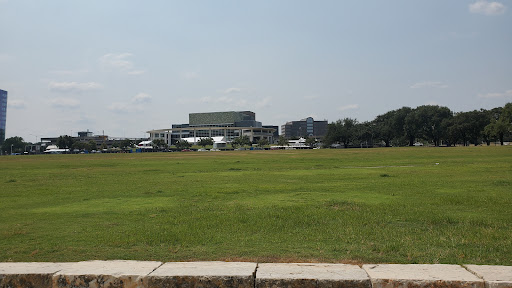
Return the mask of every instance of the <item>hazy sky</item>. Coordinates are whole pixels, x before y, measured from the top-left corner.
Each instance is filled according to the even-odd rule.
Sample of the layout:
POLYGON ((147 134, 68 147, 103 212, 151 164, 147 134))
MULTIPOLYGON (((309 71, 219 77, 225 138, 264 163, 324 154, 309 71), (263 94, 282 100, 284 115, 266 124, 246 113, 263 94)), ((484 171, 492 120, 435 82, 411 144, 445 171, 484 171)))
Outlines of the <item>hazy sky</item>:
POLYGON ((138 1, 0 0, 0 89, 9 91, 6 137, 21 136, 28 141, 86 130, 115 137, 144 137, 147 130, 170 127, 174 123, 188 123, 188 113, 197 112, 252 110, 264 125, 277 125, 311 116, 318 120, 334 121, 347 116, 361 121, 372 120, 378 115, 404 106, 414 107, 427 104, 445 105, 455 112, 498 107, 512 101, 512 0, 488 1, 406 0, 380 1, 274 1, 138 1))

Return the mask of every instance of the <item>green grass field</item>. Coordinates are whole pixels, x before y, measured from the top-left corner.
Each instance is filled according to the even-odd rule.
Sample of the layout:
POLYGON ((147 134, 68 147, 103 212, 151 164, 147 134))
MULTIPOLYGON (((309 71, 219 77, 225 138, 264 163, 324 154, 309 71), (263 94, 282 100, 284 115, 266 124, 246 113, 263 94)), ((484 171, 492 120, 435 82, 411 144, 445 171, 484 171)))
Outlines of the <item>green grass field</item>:
POLYGON ((257 151, 72 155, 7 156, 0 159, 0 261, 73 261, 97 259, 126 259, 172 261, 225 260, 272 262, 409 263, 459 263, 512 265, 512 147, 490 147, 427 148, 390 148, 368 149, 257 151))

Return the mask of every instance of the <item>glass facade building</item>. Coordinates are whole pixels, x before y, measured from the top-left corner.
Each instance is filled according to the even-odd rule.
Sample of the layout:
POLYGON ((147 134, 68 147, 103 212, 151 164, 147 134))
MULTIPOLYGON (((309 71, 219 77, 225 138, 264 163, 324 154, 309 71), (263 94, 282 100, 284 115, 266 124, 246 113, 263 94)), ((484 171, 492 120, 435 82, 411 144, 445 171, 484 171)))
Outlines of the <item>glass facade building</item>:
POLYGON ((7 91, 1 90, 0 91, 0 146, 5 140, 6 123, 7 103, 7 91))
POLYGON ((294 121, 288 122, 281 126, 281 133, 283 137, 288 138, 311 137, 320 138, 324 137, 327 133, 328 122, 326 120, 322 121, 316 121, 311 117, 298 121, 294 121))

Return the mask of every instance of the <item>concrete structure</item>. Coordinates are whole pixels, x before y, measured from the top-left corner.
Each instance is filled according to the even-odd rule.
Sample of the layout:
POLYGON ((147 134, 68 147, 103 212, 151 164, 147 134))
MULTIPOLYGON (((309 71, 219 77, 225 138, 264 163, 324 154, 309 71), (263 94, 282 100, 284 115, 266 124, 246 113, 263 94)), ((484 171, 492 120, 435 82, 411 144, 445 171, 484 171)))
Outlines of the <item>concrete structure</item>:
POLYGON ((0 91, 0 145, 2 145, 5 140, 6 130, 6 125, 7 105, 7 91, 1 90, 0 91))
POLYGON ((0 287, 11 287, 15 288, 20 287, 52 287, 52 281, 53 275, 62 269, 64 263, 35 263, 31 262, 25 263, 13 263, 7 262, 5 263, 0 263, 0 287))
POLYGON ((291 121, 281 126, 281 135, 286 138, 294 138, 307 137, 322 138, 327 134, 327 130, 328 124, 327 120, 321 121, 315 121, 312 117, 308 117, 299 121, 291 121))
POLYGON ((258 265, 256 277, 256 287, 342 287, 365 288, 371 288, 371 283, 369 278, 363 269, 356 265, 336 264, 297 263, 264 263, 258 265))
POLYGON ((90 261, 71 263, 61 266, 61 270, 54 274, 52 278, 52 287, 146 287, 143 278, 163 264, 161 262, 147 261, 128 261, 118 260, 116 261, 90 261))
POLYGON ((274 129, 274 131, 272 137, 274 141, 275 142, 270 142, 271 144, 273 143, 277 143, 277 142, 279 138, 279 126, 271 125, 263 125, 262 128, 265 128, 274 129))
POLYGON ((259 122, 255 120, 255 113, 250 111, 229 111, 227 112, 189 113, 189 124, 173 124, 172 128, 147 131, 150 135, 150 140, 163 139, 169 145, 174 145, 179 140, 186 138, 193 138, 195 143, 199 138, 210 137, 225 137, 226 142, 230 142, 235 138, 242 136, 248 136, 250 140, 255 143, 264 138, 273 143, 275 135, 276 129, 272 128, 266 128, 259 122))
POLYGON ((408 288, 443 288, 447 287, 454 288, 484 288, 484 281, 462 267, 458 265, 436 264, 369 264, 363 265, 363 269, 367 272, 371 280, 373 288, 389 288, 393 287, 408 288))
POLYGON ((235 287, 254 288, 255 275, 257 264, 246 262, 171 262, 163 265, 150 274, 147 278, 148 287, 235 287))
POLYGON ((135 261, 115 260, 113 261, 89 261, 69 263, 0 263, 0 287, 16 288, 21 287, 59 288, 70 287, 92 287, 99 288, 108 287, 125 288, 182 287, 287 287, 396 288, 512 288, 512 266, 465 265, 467 266, 439 264, 365 264, 361 269, 358 265, 310 263, 263 263, 239 262, 176 262, 164 263, 153 261, 135 261))
POLYGON ((467 269, 478 277, 482 278, 486 284, 486 288, 512 288, 512 266, 504 266, 482 265, 465 265, 467 269))

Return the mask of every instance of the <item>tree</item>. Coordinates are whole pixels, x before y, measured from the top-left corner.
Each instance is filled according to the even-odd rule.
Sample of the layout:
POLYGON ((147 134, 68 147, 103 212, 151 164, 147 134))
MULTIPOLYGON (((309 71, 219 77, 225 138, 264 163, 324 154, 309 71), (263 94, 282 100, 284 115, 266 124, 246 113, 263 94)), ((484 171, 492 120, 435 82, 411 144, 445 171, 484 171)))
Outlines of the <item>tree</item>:
POLYGON ((305 143, 307 146, 312 147, 316 144, 316 139, 313 137, 308 137, 307 139, 306 137, 305 143))
POLYGON ((203 147, 204 148, 209 145, 210 145, 210 146, 214 144, 214 142, 213 138, 209 137, 204 137, 206 138, 200 138, 198 142, 196 143, 199 145, 203 147))
POLYGON ((25 146, 26 144, 23 139, 24 138, 17 136, 16 136, 5 139, 2 145, 2 152, 3 150, 5 154, 13 153, 20 153, 24 152, 25 146))
POLYGON ((65 136, 60 136, 58 137, 56 145, 61 149, 71 149, 72 146, 75 141, 72 137, 68 135, 63 135, 65 136))
POLYGON ((88 146, 88 143, 86 143, 77 141, 75 142, 74 142, 71 148, 72 150, 76 150, 74 149, 81 151, 86 150, 88 146))
POLYGON ((86 149, 89 151, 97 150, 97 145, 95 141, 93 140, 89 140, 89 143, 88 141, 86 149))
POLYGON ((386 113, 377 116, 373 122, 375 126, 376 132, 376 138, 384 142, 386 147, 390 147, 392 139, 397 136, 397 132, 394 126, 394 121, 395 111, 390 111, 386 113))
POLYGON ((165 148, 164 149, 168 147, 167 142, 166 144, 165 140, 161 139, 154 139, 152 142, 155 149, 160 150, 161 148, 165 148))
POLYGON ((325 138, 326 138, 328 144, 339 143, 343 143, 345 148, 348 148, 355 135, 355 127, 357 123, 358 123, 356 119, 347 118, 334 122, 328 125, 328 130, 325 138))
POLYGON ((354 127, 354 139, 356 139, 359 143, 360 147, 368 147, 368 146, 372 147, 373 145, 374 130, 374 126, 372 122, 365 122, 361 123, 357 123, 354 127))
POLYGON ((261 147, 268 146, 269 144, 269 142, 267 138, 261 138, 258 142, 258 146, 261 147))
POLYGON ((481 109, 480 111, 476 110, 467 112, 468 116, 468 122, 470 125, 468 133, 470 140, 475 146, 481 144, 482 140, 485 140, 484 133, 485 126, 487 126, 490 122, 488 115, 488 111, 481 109))
POLYGON ((405 120, 405 126, 404 126, 406 134, 409 140, 409 145, 412 146, 417 138, 422 138, 431 142, 436 146, 440 146, 440 141, 445 135, 445 131, 442 124, 444 120, 453 117, 451 110, 445 107, 434 105, 424 105, 418 107, 408 114, 405 120))
MULTIPOLYGON (((376 139, 379 139, 385 143, 386 147, 392 146, 401 146, 410 142, 407 137, 405 126, 405 120, 408 115, 413 111, 410 107, 402 107, 402 108, 390 111, 384 114, 377 116, 374 121, 371 122, 374 124, 372 130, 376 139)), ((410 134, 414 134, 411 129, 410 134)), ((414 143, 414 135, 413 138, 412 143, 414 143)))
POLYGON ((131 148, 133 148, 134 142, 133 140, 127 139, 123 139, 120 144, 120 147, 124 149, 131 148))
POLYGON ((192 146, 187 140, 183 139, 176 141, 175 145, 178 150, 181 150, 190 148, 192 146))
POLYGON ((288 146, 289 144, 288 140, 282 136, 279 136, 278 143, 279 146, 288 146))
POLYGON ((236 149, 238 147, 243 147, 251 145, 251 142, 248 136, 246 135, 244 135, 233 139, 231 143, 232 147, 236 149))
POLYGON ((487 134, 499 139, 501 145, 504 145, 504 139, 506 134, 512 132, 512 103, 507 103, 503 108, 499 114, 498 119, 492 119, 490 124, 489 124, 483 129, 487 134))

